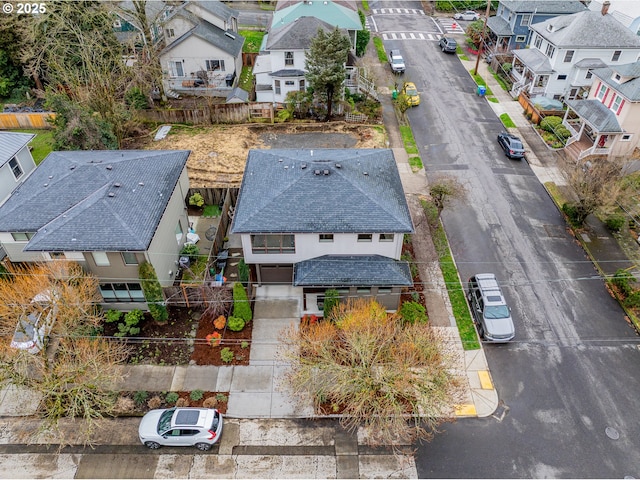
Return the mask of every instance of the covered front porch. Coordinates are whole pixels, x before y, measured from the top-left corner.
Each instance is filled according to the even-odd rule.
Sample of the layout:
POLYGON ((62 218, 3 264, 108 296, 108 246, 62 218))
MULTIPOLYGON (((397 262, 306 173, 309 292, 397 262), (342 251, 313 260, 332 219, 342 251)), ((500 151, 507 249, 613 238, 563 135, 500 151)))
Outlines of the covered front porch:
POLYGON ((598 100, 567 100, 567 109, 563 119, 563 123, 571 133, 565 151, 568 155, 576 160, 580 160, 588 156, 597 155, 612 156, 619 149, 615 148, 624 132, 617 120, 615 114, 598 100))
POLYGON ((511 73, 514 83, 510 93, 516 99, 521 92, 525 91, 532 97, 545 94, 547 85, 553 72, 549 59, 537 49, 526 49, 522 50, 514 50, 513 67, 511 73))
POLYGON ((514 34, 508 22, 499 16, 490 16, 487 21, 488 35, 489 41, 486 46, 486 51, 493 54, 498 53, 505 53, 509 51, 511 39, 514 34))

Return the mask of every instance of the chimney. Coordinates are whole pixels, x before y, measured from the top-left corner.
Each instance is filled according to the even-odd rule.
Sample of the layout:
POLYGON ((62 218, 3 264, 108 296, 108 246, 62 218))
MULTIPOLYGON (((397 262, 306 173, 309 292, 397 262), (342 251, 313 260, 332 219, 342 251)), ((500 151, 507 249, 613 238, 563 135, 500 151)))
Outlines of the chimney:
POLYGON ((602 16, 607 15, 610 5, 610 1, 609 0, 605 0, 602 5, 602 7, 601 14, 604 15, 602 16))

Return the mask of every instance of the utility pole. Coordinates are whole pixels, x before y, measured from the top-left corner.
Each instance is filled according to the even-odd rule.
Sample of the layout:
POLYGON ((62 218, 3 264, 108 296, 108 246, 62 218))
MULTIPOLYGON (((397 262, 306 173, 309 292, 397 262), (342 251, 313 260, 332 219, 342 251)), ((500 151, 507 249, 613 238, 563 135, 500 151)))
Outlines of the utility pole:
POLYGON ((481 38, 478 55, 474 71, 474 75, 477 75, 480 59, 482 54, 485 41, 485 38, 487 23, 489 16, 491 4, 491 0, 487 0, 487 5, 486 9, 485 18, 482 31, 481 38))

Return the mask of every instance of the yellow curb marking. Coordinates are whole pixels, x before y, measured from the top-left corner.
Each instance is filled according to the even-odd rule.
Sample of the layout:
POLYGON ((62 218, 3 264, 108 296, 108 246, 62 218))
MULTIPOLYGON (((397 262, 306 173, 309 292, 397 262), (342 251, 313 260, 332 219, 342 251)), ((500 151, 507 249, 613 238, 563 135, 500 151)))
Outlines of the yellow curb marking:
POLYGON ((477 412, 476 408, 474 404, 462 404, 464 405, 459 405, 455 407, 455 412, 456 416, 476 416, 477 412))
POLYGON ((490 390, 494 388, 488 371, 477 371, 478 375, 482 389, 490 390))

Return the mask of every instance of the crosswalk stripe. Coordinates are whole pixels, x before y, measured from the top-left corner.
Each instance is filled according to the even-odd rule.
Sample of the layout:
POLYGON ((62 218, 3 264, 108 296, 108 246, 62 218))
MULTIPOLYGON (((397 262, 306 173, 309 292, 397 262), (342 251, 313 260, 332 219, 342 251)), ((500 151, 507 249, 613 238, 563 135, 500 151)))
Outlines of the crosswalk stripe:
POLYGON ((424 11, 420 9, 396 8, 383 8, 381 9, 372 9, 372 14, 376 15, 395 14, 408 14, 421 15, 425 15, 424 11))
POLYGON ((408 32, 404 33, 400 32, 398 33, 382 33, 383 40, 400 40, 398 39, 407 40, 411 40, 436 41, 440 39, 440 35, 427 33, 426 34, 413 32, 408 32))

